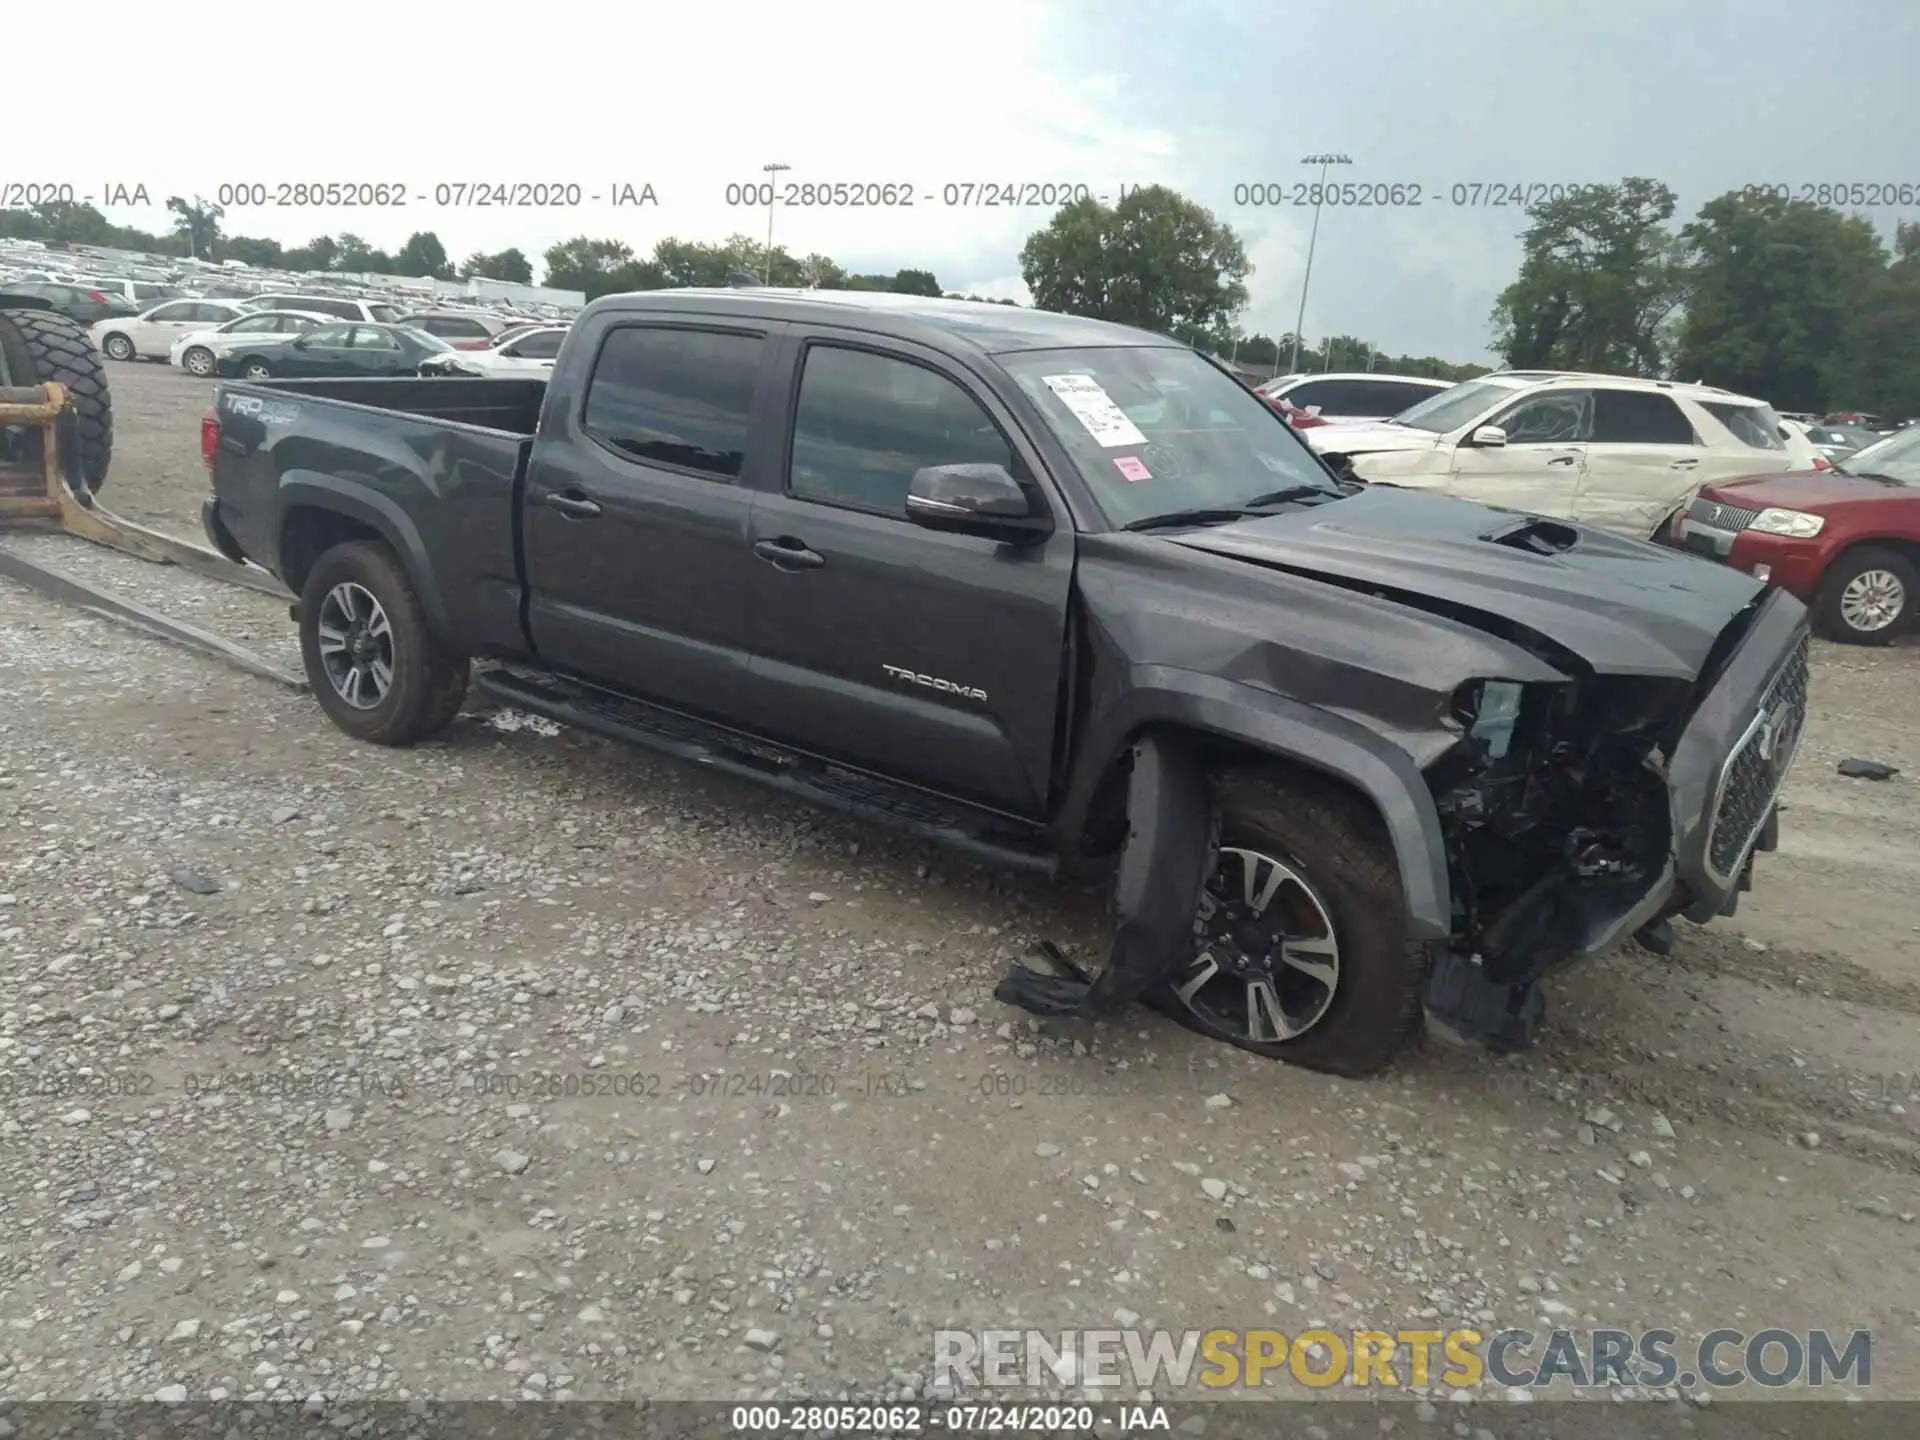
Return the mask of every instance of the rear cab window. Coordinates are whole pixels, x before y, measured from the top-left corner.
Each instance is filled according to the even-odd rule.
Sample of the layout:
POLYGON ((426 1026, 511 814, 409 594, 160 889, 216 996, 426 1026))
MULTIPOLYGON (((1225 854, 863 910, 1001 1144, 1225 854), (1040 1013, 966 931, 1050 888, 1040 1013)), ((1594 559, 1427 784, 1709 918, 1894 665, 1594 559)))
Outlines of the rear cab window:
POLYGON ((763 335, 744 331, 627 323, 611 328, 602 342, 589 378, 581 418, 582 430, 602 447, 630 462, 666 468, 729 484, 739 479, 744 463, 752 408, 766 343, 763 335))

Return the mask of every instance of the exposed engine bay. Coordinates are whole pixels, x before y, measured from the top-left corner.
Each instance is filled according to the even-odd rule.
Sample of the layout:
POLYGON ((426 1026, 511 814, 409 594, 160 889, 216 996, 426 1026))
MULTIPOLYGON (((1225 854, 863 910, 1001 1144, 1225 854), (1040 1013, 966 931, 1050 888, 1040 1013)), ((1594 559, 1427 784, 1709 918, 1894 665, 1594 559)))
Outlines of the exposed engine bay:
MULTIPOLYGON (((1457 703, 1466 738, 1430 772, 1445 837, 1456 924, 1455 954, 1437 967, 1434 1009, 1455 1012, 1460 1027, 1474 1038, 1506 1046, 1523 1045, 1540 1011, 1533 984, 1566 963, 1614 944, 1645 898, 1670 877, 1673 836, 1665 765, 1684 718, 1693 687, 1635 677, 1596 677, 1559 686, 1476 684, 1457 703), (1464 990, 1482 986, 1499 992, 1470 1007, 1464 990), (1479 1013, 1497 999, 1495 1015, 1479 1013)), ((1635 929, 1665 916, 1643 916, 1635 929)), ((1681 907, 1668 899, 1664 914, 1681 907)))

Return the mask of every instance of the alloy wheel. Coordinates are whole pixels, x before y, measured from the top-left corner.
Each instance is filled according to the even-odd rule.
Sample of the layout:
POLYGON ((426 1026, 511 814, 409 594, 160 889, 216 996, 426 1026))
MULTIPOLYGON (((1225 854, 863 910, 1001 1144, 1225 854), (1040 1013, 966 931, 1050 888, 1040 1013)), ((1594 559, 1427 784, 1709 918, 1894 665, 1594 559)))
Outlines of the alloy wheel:
POLYGON ((1236 1032, 1252 1043, 1271 1044, 1294 1040, 1320 1023, 1333 1003, 1340 983, 1340 949, 1330 909, 1308 878, 1293 863, 1263 851, 1222 847, 1202 895, 1195 922, 1196 952, 1172 988, 1181 1002, 1216 1028, 1236 1032))
POLYGON ((317 638, 322 665, 336 694, 349 706, 363 711, 377 708, 392 689, 394 664, 393 635, 387 614, 368 588, 348 580, 333 587, 323 600, 317 619, 317 638))
POLYGON ((1842 591, 1839 604, 1842 620, 1854 631, 1868 635, 1884 630, 1898 619, 1906 603, 1905 587, 1900 577, 1885 569, 1867 569, 1854 576, 1842 591))

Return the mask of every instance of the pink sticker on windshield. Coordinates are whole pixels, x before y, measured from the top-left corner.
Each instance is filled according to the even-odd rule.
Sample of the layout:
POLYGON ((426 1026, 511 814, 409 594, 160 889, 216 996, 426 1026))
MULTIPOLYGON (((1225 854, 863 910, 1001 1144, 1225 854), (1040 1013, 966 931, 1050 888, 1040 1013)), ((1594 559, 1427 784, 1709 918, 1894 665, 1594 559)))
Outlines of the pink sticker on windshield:
POLYGON ((1132 456, 1121 456, 1114 459, 1114 464, 1124 478, 1131 482, 1143 481, 1151 478, 1151 473, 1140 459, 1132 456))

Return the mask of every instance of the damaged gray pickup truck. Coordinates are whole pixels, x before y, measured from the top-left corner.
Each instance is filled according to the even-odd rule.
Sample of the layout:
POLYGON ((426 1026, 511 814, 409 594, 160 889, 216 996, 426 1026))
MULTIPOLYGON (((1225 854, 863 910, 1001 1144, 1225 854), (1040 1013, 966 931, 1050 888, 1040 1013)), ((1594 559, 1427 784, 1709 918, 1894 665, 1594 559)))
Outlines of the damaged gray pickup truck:
POLYGON ((1339 483, 1262 401, 1197 352, 1141 331, 1009 307, 875 294, 671 291, 600 299, 573 326, 548 380, 417 379, 224 384, 202 435, 215 487, 203 519, 214 544, 287 582, 316 699, 341 729, 376 744, 413 744, 451 723, 471 686, 491 701, 690 758, 1005 865, 1111 874, 1117 925, 1106 961, 1083 972, 1043 945, 1015 964, 996 993, 1036 1014, 1091 1015, 1145 999, 1217 1039, 1343 1075, 1379 1069, 1429 1020, 1496 1047, 1524 1045, 1540 1013, 1540 977, 1635 936, 1661 946, 1668 917, 1727 914, 1777 836, 1777 797, 1806 715, 1807 618, 1799 602, 1731 570, 1648 545, 1452 499, 1339 483))

